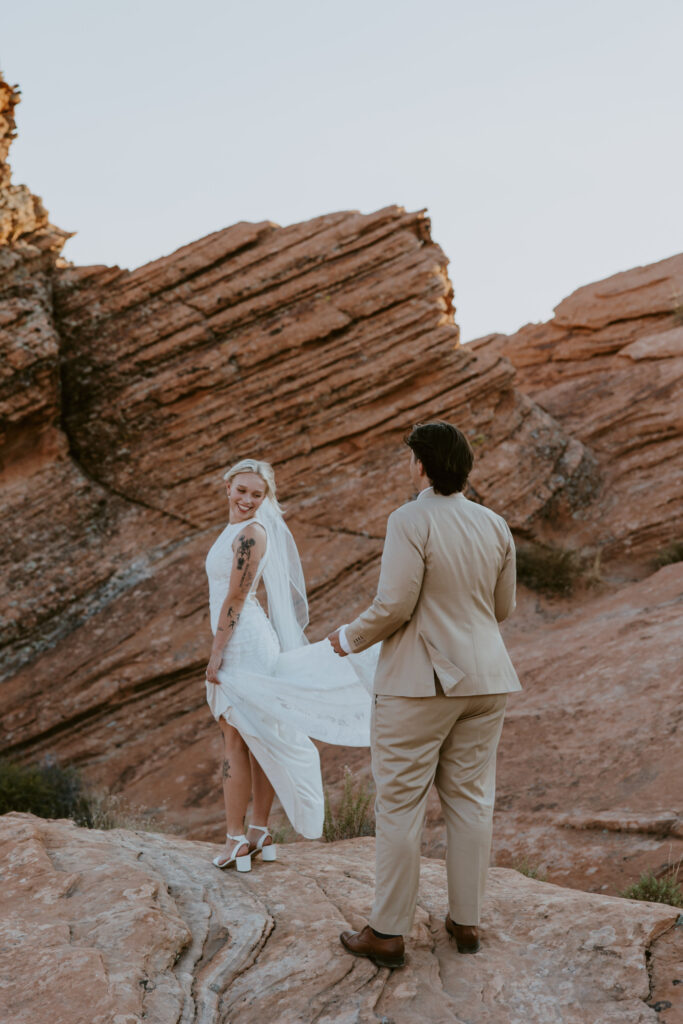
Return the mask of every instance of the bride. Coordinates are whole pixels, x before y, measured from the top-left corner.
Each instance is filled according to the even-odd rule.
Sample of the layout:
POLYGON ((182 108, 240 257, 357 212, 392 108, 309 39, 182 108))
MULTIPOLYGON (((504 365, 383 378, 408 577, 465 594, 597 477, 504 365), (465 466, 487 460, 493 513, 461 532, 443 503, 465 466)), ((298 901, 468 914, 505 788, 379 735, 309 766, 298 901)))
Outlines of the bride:
POLYGON ((239 871, 250 871, 252 855, 275 861, 276 849, 267 826, 275 792, 294 828, 308 839, 322 835, 324 804, 319 754, 310 737, 330 743, 352 746, 369 746, 370 696, 377 655, 375 650, 339 659, 328 640, 309 645, 304 633, 309 618, 303 575, 297 549, 277 502, 273 468, 264 461, 245 459, 230 468, 225 476, 229 510, 229 523, 212 546, 206 559, 213 644, 206 672, 207 700, 223 736, 222 774, 227 830, 225 846, 213 862, 220 869, 234 864, 239 871), (267 616, 256 598, 256 590, 263 579, 269 607, 267 616), (250 796, 253 800, 250 827, 244 834, 244 821, 250 796))

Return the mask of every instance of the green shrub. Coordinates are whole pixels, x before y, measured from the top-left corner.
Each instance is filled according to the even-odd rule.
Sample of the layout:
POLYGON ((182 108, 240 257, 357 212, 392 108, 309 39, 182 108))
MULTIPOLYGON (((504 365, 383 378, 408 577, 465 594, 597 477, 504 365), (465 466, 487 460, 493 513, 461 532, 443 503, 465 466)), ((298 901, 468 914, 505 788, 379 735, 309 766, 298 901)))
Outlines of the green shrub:
POLYGON ((512 868, 527 877, 541 881, 546 881, 546 875, 539 863, 531 861, 525 856, 516 860, 512 864, 512 868))
POLYGON ((0 763, 0 813, 4 814, 13 811, 32 813, 43 818, 70 818, 80 825, 92 827, 89 805, 83 792, 82 781, 75 768, 60 768, 57 763, 46 759, 41 765, 23 765, 3 759, 0 763))
POLYGON ((583 577, 583 569, 576 552, 535 542, 521 542, 517 547, 517 577, 519 581, 532 589, 545 594, 567 596, 572 593, 575 585, 583 577))
POLYGON ((121 797, 101 791, 93 791, 86 788, 78 771, 73 767, 62 768, 53 758, 46 758, 42 763, 35 765, 26 765, 0 758, 0 815, 14 811, 30 813, 46 819, 69 818, 82 827, 105 829, 121 828, 136 829, 148 829, 156 824, 154 820, 126 806, 121 797))
POLYGON ((342 796, 335 815, 331 809, 328 793, 325 791, 325 813, 323 829, 323 839, 328 842, 362 836, 375 835, 375 823, 372 809, 373 795, 366 783, 360 780, 355 788, 351 770, 347 766, 344 771, 344 779, 342 796))
POLYGON ((671 543, 657 553, 654 559, 654 563, 657 568, 683 561, 683 541, 676 541, 671 543))
POLYGON ((681 861, 674 865, 670 865, 664 874, 658 878, 651 870, 640 875, 640 879, 618 894, 625 898, 644 901, 662 903, 677 907, 683 907, 683 894, 678 879, 681 861))

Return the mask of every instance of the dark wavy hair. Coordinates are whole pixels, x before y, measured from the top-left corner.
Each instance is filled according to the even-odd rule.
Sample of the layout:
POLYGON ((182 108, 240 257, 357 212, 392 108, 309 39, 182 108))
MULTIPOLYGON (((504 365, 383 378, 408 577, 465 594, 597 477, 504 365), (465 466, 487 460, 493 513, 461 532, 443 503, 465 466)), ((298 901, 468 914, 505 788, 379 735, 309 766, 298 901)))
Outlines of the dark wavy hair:
POLYGON ((447 495, 463 490, 474 461, 473 451, 465 435, 456 427, 444 421, 439 420, 415 425, 405 440, 422 465, 436 493, 447 495))

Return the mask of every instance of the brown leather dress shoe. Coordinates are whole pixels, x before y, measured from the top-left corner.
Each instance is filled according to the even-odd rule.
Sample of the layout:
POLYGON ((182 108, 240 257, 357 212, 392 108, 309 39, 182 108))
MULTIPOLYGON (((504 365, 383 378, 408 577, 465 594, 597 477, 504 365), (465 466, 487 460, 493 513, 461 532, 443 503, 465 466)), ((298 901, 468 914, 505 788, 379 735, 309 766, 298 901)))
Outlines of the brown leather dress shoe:
POLYGON ((340 941, 346 950, 356 956, 368 958, 378 966, 393 969, 404 966, 405 962, 403 937, 399 936, 386 939, 382 939, 375 936, 370 926, 366 926, 359 932, 344 931, 340 936, 340 941))
POLYGON ((473 954, 479 951, 480 945, 478 930, 477 926, 466 926, 455 923, 447 913, 445 920, 446 929, 450 936, 455 939, 458 951, 463 954, 473 954))

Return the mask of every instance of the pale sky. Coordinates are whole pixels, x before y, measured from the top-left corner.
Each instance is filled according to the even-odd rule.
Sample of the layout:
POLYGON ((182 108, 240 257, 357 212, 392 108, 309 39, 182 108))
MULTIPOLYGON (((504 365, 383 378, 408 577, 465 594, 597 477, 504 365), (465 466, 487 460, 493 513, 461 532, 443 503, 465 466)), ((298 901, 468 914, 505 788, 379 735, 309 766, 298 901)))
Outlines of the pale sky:
POLYGON ((369 212, 392 203, 430 211, 433 237, 447 252, 463 340, 549 318, 555 305, 579 285, 683 251, 683 3, 679 0, 306 0, 116 0, 24 0, 4 7, 0 24, 0 63, 9 81, 21 85, 24 99, 17 109, 19 137, 10 154, 15 180, 42 196, 56 225, 77 232, 63 253, 77 264, 104 263, 133 268, 236 221, 271 220, 284 225, 342 209, 369 212))

